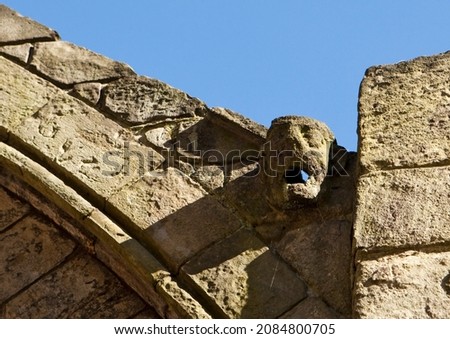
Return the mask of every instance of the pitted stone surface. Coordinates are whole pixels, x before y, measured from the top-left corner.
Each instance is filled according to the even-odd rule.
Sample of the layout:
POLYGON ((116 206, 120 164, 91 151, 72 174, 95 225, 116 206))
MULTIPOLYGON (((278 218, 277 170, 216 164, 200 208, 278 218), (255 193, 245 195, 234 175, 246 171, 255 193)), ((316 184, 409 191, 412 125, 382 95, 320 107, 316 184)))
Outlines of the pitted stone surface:
POLYGON ((265 245, 247 230, 241 230, 213 246, 183 266, 182 271, 183 276, 187 283, 199 285, 202 289, 202 295, 221 316, 229 318, 275 318, 288 310, 301 300, 306 297, 306 286, 286 264, 273 255, 265 245))
POLYGON ((368 318, 450 318, 450 296, 444 285, 450 271, 450 253, 426 253, 409 251, 398 255, 390 255, 377 259, 364 261, 357 265, 354 309, 355 317, 368 318))
POLYGON ((30 211, 30 206, 14 197, 9 193, 0 187, 0 232, 19 220, 24 216, 30 211))
POLYGON ((59 94, 33 115, 27 119, 12 133, 21 143, 25 143, 22 147, 28 148, 34 153, 39 153, 47 157, 45 162, 51 166, 60 166, 85 185, 84 191, 98 200, 105 199, 129 182, 137 179, 147 171, 159 166, 163 160, 161 156, 150 148, 142 146, 134 141, 134 135, 100 113, 77 100, 65 94, 59 94))
POLYGON ((201 114, 205 110, 205 106, 200 100, 191 97, 185 93, 166 84, 155 79, 140 76, 120 79, 107 85, 103 91, 103 100, 101 103, 103 108, 115 116, 133 125, 162 120, 196 116, 197 113, 201 114))
POLYGON ((125 76, 130 76, 136 74, 128 65, 115 61, 86 49, 64 41, 56 41, 54 42, 44 42, 35 44, 31 65, 40 73, 57 83, 63 85, 71 85, 82 82, 95 81, 102 81, 114 79, 125 76))
POLYGON ((58 93, 58 89, 46 81, 32 74, 10 61, 0 56, 0 72, 2 75, 0 78, 0 102, 4 103, 0 107, 0 126, 9 130, 14 130, 22 124, 24 119, 32 115, 51 100, 50 99, 58 93))
POLYGON ((446 242, 450 241, 450 214, 446 203, 449 199, 450 183, 450 167, 396 170, 377 172, 364 176, 359 179, 357 194, 359 198, 356 209, 355 230, 355 244, 357 248, 365 248, 370 249, 392 247, 412 246, 446 242))
POLYGON ((450 164, 450 92, 448 84, 448 79, 450 71, 450 53, 427 57, 423 57, 393 65, 373 67, 368 69, 361 85, 359 104, 360 117, 359 122, 360 148, 359 152, 362 170, 367 171, 381 169, 450 164))
POLYGON ((13 227, 0 234, 0 287, 0 303, 1 303, 25 287, 63 261, 73 250, 75 246, 74 242, 69 239, 65 239, 51 224, 48 220, 41 219, 35 215, 31 215, 22 220, 13 227))
POLYGON ((94 259, 84 253, 76 256, 49 274, 45 276, 5 305, 5 313, 7 318, 127 318, 132 316, 147 306, 128 289, 124 287, 118 279, 94 259))
POLYGON ((0 35, 0 45, 10 43, 15 43, 29 41, 55 40, 59 38, 56 32, 28 18, 22 16, 16 12, 3 5, 0 5, 0 20, 2 27, 2 32, 0 35))

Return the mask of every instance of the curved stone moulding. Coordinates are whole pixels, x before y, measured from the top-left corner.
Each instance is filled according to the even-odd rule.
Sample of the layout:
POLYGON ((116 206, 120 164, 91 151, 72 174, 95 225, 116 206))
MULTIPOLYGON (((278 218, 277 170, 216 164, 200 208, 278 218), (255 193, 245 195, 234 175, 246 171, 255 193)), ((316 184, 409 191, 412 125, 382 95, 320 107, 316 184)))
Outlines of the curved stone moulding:
POLYGON ((171 278, 167 269, 141 245, 101 211, 97 209, 61 180, 43 167, 8 145, 0 142, 0 183, 26 200, 57 224, 64 228, 90 252, 130 285, 144 300, 154 307, 162 317, 201 318, 210 318, 209 314, 204 311, 203 307, 184 290, 178 286, 177 282, 171 278))

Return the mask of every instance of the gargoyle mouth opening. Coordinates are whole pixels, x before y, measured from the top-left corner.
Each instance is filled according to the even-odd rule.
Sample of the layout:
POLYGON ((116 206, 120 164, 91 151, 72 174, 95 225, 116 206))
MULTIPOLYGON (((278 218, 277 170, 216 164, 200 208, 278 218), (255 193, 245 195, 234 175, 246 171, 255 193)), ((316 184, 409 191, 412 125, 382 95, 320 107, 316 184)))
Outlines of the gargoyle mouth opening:
POLYGON ((309 177, 309 174, 305 171, 300 168, 301 167, 295 167, 297 168, 290 169, 285 171, 285 173, 284 177, 287 184, 298 184, 300 183, 305 184, 309 177))

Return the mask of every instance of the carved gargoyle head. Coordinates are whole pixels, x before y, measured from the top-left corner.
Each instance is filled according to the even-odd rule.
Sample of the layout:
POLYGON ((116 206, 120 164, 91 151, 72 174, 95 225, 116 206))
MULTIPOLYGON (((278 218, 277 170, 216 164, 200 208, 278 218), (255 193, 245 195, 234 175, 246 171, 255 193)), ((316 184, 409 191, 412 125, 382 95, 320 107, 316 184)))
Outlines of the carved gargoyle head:
POLYGON ((333 134, 324 123, 310 118, 297 116, 287 116, 274 119, 267 135, 262 161, 262 173, 268 201, 275 207, 285 209, 298 207, 315 201, 320 191, 320 187, 327 174, 329 160, 330 148, 335 139, 333 134))

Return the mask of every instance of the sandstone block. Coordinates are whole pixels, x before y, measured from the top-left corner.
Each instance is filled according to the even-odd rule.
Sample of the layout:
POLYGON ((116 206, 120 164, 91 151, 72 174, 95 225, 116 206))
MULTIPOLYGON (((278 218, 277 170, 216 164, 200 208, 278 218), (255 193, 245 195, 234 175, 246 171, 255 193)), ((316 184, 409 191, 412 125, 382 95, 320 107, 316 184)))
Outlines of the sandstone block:
POLYGON ((327 304, 340 313, 347 315, 351 315, 351 283, 350 272, 352 260, 351 237, 352 226, 350 221, 330 220, 332 221, 313 222, 309 224, 304 224, 300 221, 290 225, 291 230, 287 232, 275 247, 280 256, 296 270, 314 292, 324 300, 327 304))
POLYGON ((450 240, 450 215, 444 202, 448 201, 450 188, 450 167, 440 167, 436 168, 408 169, 378 172, 361 177, 358 184, 354 238, 356 247, 371 249, 387 247, 396 247, 422 245, 445 242, 450 240))
POLYGON ((88 103, 92 105, 96 105, 98 102, 100 98, 102 86, 102 84, 98 82, 90 82, 88 83, 82 83, 74 85, 73 89, 71 92, 72 94, 81 100, 88 103))
POLYGON ((427 57, 423 57, 393 65, 373 67, 368 69, 361 85, 359 101, 359 114, 360 160, 363 171, 394 168, 450 164, 450 91, 448 87, 448 78, 450 74, 450 53, 427 57))
POLYGON ((147 171, 159 166, 163 160, 161 156, 149 147, 142 146, 135 141, 132 132, 123 128, 94 109, 65 94, 59 94, 44 107, 23 122, 11 135, 11 143, 18 148, 24 148, 37 156, 58 174, 76 181, 88 199, 95 199, 100 203, 127 183, 137 179, 147 171))
POLYGON ((135 75, 134 71, 126 64, 115 61, 86 49, 64 41, 57 41, 53 42, 44 42, 35 44, 33 56, 30 65, 46 77, 59 84, 67 86, 82 82, 90 82, 110 80, 121 77, 135 75))
POLYGON ((117 267, 117 269, 125 274, 117 273, 120 276, 126 275, 127 280, 137 279, 146 282, 147 285, 156 286, 157 282, 168 276, 169 274, 156 258, 149 253, 137 240, 132 238, 106 216, 98 210, 94 210, 83 222, 83 226, 90 232, 96 236, 97 240, 95 246, 96 252, 101 252, 107 261, 111 263, 110 267, 115 267, 114 262, 121 263, 125 266, 121 269, 117 267), (106 255, 112 256, 110 259, 106 259, 106 255), (123 269, 129 271, 125 273, 123 269))
POLYGON ((121 119, 133 125, 154 121, 187 117, 192 117, 204 110, 205 106, 200 100, 191 97, 185 93, 166 84, 157 80, 141 76, 139 77, 129 77, 117 80, 109 84, 104 88, 101 106, 107 111, 121 119))
POLYGON ((28 62, 31 48, 33 47, 33 45, 29 43, 23 43, 25 44, 18 45, 4 46, 0 47, 0 54, 7 56, 17 61, 21 62, 25 64, 28 62))
POLYGON ((0 232, 17 221, 30 212, 30 206, 27 204, 14 197, 7 191, 0 187, 0 232))
POLYGON ((75 244, 69 239, 65 237, 48 221, 32 215, 23 219, 11 228, 0 234, 0 287, 0 302, 2 302, 25 287, 60 263, 73 251, 75 244))
POLYGON ((10 43, 15 43, 29 41, 56 40, 59 39, 58 34, 54 31, 28 18, 22 16, 16 12, 3 5, 0 5, 0 21, 2 24, 2 33, 0 36, 0 45, 10 43))
POLYGON ((298 302, 306 297, 306 286, 290 268, 271 253, 265 245, 250 232, 246 230, 241 230, 209 248, 182 267, 182 279, 195 288, 201 287, 201 295, 215 312, 221 317, 232 318, 275 318, 290 309, 298 302))
POLYGON ((165 171, 156 171, 150 172, 131 186, 125 187, 119 192, 110 198, 106 210, 112 213, 120 211, 136 224, 141 229, 145 229, 178 210, 193 203, 203 197, 205 193, 201 187, 179 171, 173 168, 169 168, 165 171))
POLYGON ((450 253, 428 253, 410 251, 395 255, 390 255, 380 258, 361 262, 357 265, 355 290, 354 295, 354 312, 356 317, 365 318, 450 318, 450 312, 450 253))
POLYGON ((0 126, 9 130, 13 130, 22 124, 23 120, 36 112, 47 103, 54 96, 58 93, 58 89, 49 83, 42 79, 25 70, 14 63, 0 56, 0 72, 2 75, 0 78, 0 102, 3 102, 0 106, 0 126))
POLYGON ((152 177, 148 175, 131 186, 126 188, 110 199, 107 208, 113 208, 112 213, 121 213, 123 225, 135 225, 134 234, 156 251, 162 258, 165 264, 174 272, 178 271, 179 266, 210 244, 216 242, 241 227, 241 223, 235 216, 212 197, 206 196, 204 191, 194 182, 176 169, 170 168, 168 170, 152 177))
POLYGON ((5 313, 7 318, 127 318, 137 313, 146 306, 139 298, 120 282, 118 278, 105 268, 100 262, 85 254, 80 254, 70 260, 54 271, 44 277, 14 298, 5 305, 5 313))
POLYGON ((152 144, 154 146, 160 148, 170 148, 170 144, 168 143, 172 138, 172 131, 175 127, 170 125, 165 125, 165 126, 153 128, 145 132, 145 136, 146 140, 152 144))

